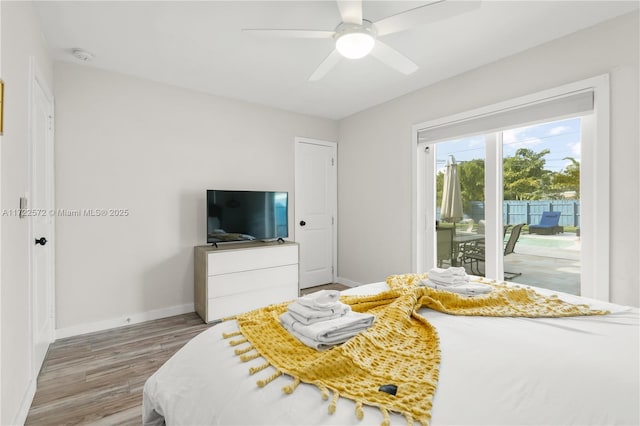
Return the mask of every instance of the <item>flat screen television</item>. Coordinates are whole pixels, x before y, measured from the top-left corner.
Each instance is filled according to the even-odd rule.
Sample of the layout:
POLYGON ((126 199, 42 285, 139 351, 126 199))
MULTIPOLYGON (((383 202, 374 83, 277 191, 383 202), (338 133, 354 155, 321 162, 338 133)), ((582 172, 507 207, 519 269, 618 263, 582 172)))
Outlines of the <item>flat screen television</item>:
POLYGON ((206 214, 207 220, 207 243, 216 243, 261 240, 265 241, 288 238, 288 192, 264 191, 207 190, 206 214))

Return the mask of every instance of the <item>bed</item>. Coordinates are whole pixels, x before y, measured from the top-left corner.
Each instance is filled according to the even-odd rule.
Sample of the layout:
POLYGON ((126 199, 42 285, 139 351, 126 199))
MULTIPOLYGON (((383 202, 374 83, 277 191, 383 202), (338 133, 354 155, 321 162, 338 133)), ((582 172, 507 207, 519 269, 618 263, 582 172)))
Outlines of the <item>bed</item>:
MULTIPOLYGON (((556 294, 563 301, 609 311, 608 315, 582 316, 559 318, 525 318, 470 316, 455 316, 424 308, 418 312, 438 330, 440 350, 439 377, 431 411, 430 425, 640 425, 639 342, 639 308, 606 303, 538 288, 536 292, 546 295, 556 294)), ((257 375, 249 375, 248 368, 264 363, 260 358, 242 363, 223 335, 238 330, 234 320, 215 325, 190 341, 146 381, 143 396, 143 424, 148 425, 365 425, 385 423, 385 418, 378 408, 364 405, 362 421, 354 413, 354 401, 338 397, 333 414, 329 414, 330 401, 323 400, 317 386, 301 383, 292 395, 285 394, 283 390, 292 380, 284 374, 263 388, 256 386, 257 375)), ((385 282, 366 285, 344 291, 343 295, 372 295, 389 290, 385 282)), ((406 417, 391 413, 390 424, 408 424, 406 417)))

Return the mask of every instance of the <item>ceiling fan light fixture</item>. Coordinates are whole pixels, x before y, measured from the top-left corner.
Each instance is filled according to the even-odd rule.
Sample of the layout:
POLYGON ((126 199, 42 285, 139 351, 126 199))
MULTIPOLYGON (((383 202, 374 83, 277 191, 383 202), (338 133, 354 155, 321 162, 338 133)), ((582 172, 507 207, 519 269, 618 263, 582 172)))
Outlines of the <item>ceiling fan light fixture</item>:
POLYGON ((375 31, 370 21, 363 20, 362 25, 346 23, 341 24, 336 30, 336 50, 343 56, 350 59, 359 59, 369 54, 375 45, 375 31))
POLYGON ((369 54, 375 45, 375 39, 370 34, 364 33, 350 33, 343 35, 336 40, 336 48, 341 55, 350 59, 359 59, 369 54))

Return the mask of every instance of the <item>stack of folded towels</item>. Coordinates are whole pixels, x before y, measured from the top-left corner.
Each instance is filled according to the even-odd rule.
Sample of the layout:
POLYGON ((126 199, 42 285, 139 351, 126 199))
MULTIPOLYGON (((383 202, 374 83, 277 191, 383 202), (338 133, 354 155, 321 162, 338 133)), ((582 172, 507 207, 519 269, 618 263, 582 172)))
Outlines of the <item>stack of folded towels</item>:
POLYGON ((486 294, 492 291, 493 287, 489 285, 475 282, 470 282, 470 279, 463 267, 451 267, 446 269, 440 268, 433 268, 428 272, 426 280, 421 280, 421 284, 435 289, 448 291, 464 295, 471 296, 486 294))
POLYGON ((336 345, 343 343, 372 325, 375 318, 372 314, 352 312, 350 306, 339 301, 339 292, 335 290, 320 290, 320 291, 306 295, 289 304, 285 313, 280 316, 280 321, 284 328, 304 344, 318 350, 324 350, 336 345))

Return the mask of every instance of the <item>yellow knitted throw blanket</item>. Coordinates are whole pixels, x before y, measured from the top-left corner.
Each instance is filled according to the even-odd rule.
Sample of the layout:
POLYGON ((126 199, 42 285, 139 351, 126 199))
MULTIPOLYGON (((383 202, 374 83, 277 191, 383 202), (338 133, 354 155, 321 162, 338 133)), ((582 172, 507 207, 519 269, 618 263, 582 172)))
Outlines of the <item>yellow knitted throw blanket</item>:
POLYGON ((416 285, 427 275, 408 274, 392 276, 386 280, 391 290, 372 296, 342 296, 341 301, 351 306, 352 311, 373 313, 376 318, 372 326, 343 344, 321 352, 303 345, 280 325, 279 316, 286 311, 288 303, 273 305, 243 314, 236 318, 239 331, 222 337, 244 336, 229 343, 239 348, 234 351, 244 362, 261 357, 267 362, 249 370, 252 375, 273 366, 276 372, 257 381, 261 388, 284 373, 293 380, 282 389, 286 393, 292 393, 300 382, 312 384, 320 389, 323 399, 331 399, 327 410, 333 414, 339 396, 355 401, 355 414, 361 420, 363 416, 363 404, 378 407, 383 415, 383 425, 389 425, 389 412, 405 415, 408 425, 417 421, 424 425, 428 425, 438 378, 440 360, 439 339, 436 329, 417 312, 422 306, 449 314, 509 317, 557 317, 607 314, 603 311, 591 310, 588 306, 567 304, 556 297, 544 297, 527 288, 516 288, 495 284, 495 290, 482 297, 464 297, 453 293, 416 285), (395 385, 395 394, 379 390, 384 385, 395 385))

